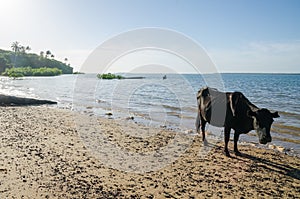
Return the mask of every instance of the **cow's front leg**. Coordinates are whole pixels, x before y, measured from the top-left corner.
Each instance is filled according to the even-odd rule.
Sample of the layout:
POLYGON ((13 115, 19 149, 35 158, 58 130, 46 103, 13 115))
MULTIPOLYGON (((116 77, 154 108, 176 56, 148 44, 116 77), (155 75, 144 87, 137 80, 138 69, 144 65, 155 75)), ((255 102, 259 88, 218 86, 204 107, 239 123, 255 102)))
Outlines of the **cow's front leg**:
POLYGON ((225 146, 224 151, 226 156, 230 157, 230 154, 228 148, 228 144, 230 137, 230 132, 231 128, 225 127, 224 130, 224 136, 225 146))
POLYGON ((240 134, 237 132, 235 132, 234 135, 234 149, 235 155, 240 156, 241 154, 238 150, 237 144, 239 137, 240 134))

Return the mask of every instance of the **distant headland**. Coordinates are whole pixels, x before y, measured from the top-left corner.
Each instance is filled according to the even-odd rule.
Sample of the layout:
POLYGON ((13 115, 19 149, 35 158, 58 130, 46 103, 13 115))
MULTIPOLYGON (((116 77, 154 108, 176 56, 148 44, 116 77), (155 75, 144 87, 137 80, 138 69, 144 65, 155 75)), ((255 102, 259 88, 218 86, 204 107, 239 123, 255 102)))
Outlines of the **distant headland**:
POLYGON ((73 69, 68 62, 67 58, 64 59, 64 62, 56 60, 54 54, 50 50, 42 51, 41 50, 40 54, 29 53, 31 49, 30 46, 24 46, 20 45, 17 41, 12 43, 11 47, 12 51, 0 49, 0 74, 6 76, 12 77, 35 76, 53 76, 63 74, 73 74, 73 69))

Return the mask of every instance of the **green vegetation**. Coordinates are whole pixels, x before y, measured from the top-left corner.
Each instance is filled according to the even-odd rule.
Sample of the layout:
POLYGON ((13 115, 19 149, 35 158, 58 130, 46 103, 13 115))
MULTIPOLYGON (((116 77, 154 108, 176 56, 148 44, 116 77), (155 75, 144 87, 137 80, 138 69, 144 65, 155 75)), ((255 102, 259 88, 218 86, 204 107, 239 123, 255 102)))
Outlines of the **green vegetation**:
MULTIPOLYGON (((0 73, 6 72, 6 69, 10 69, 15 68, 18 72, 18 68, 30 67, 33 69, 40 69, 40 71, 37 70, 35 71, 37 75, 44 74, 55 74, 58 72, 49 72, 49 70, 44 68, 56 69, 55 68, 60 70, 62 74, 73 74, 73 68, 67 63, 68 59, 66 57, 64 60, 65 63, 54 59, 54 55, 52 54, 50 50, 45 51, 45 54, 42 50, 39 55, 28 52, 32 49, 28 46, 26 47, 19 44, 19 42, 15 42, 11 44, 12 51, 2 50, 0 48, 0 73)), ((10 73, 15 76, 19 76, 19 73, 10 73)))
POLYGON ((26 76, 54 76, 62 74, 62 72, 60 69, 56 68, 45 68, 47 67, 39 68, 23 67, 21 68, 7 68, 2 74, 2 75, 12 77, 14 78, 26 76))
POLYGON ((86 73, 75 71, 77 72, 73 72, 73 74, 84 74, 86 73))
POLYGON ((110 74, 112 73, 108 73, 106 74, 99 74, 96 76, 100 79, 124 79, 124 77, 120 75, 110 74))

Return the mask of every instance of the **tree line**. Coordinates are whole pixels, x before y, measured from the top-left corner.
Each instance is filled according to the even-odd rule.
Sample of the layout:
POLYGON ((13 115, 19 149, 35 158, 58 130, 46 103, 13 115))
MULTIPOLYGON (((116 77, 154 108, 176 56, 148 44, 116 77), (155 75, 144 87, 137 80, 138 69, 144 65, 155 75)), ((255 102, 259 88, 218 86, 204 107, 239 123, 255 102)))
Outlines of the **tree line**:
POLYGON ((30 46, 23 46, 18 42, 13 42, 11 46, 12 51, 2 50, 0 48, 0 73, 3 73, 6 69, 17 68, 29 67, 33 69, 44 68, 56 68, 60 70, 61 70, 62 74, 72 74, 73 72, 73 68, 69 65, 71 64, 67 64, 68 59, 66 58, 64 59, 65 63, 62 62, 54 59, 54 55, 52 54, 50 50, 45 51, 41 51, 39 55, 33 53, 29 53, 30 49, 31 50, 30 46))
POLYGON ((60 69, 56 68, 46 68, 48 67, 40 68, 22 67, 20 68, 7 68, 2 74, 2 75, 11 77, 15 78, 27 76, 54 76, 61 75, 62 73, 62 71, 60 69))

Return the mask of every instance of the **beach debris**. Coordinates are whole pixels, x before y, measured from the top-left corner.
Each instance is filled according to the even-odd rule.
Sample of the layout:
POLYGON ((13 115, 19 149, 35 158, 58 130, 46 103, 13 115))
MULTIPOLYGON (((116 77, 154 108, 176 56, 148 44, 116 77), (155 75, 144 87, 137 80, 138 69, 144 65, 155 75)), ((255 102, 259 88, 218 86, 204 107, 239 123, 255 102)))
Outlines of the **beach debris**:
POLYGON ((110 116, 114 115, 113 114, 112 112, 106 112, 105 115, 110 116))
POLYGON ((293 151, 293 148, 286 148, 285 151, 289 151, 287 152, 292 151, 293 151))
POLYGON ((281 152, 284 152, 285 150, 286 149, 282 146, 277 146, 277 148, 276 149, 281 152))
POLYGON ((287 150, 286 148, 282 146, 278 146, 271 144, 267 147, 270 149, 274 150, 278 150, 279 152, 283 152, 287 150))
POLYGON ((270 149, 275 149, 276 147, 276 146, 271 144, 267 147, 270 149))
POLYGON ((287 150, 286 148, 282 146, 278 146, 271 144, 267 147, 270 149, 274 150, 278 150, 279 152, 283 152, 287 150))
POLYGON ((3 167, 0 167, 0 172, 7 172, 7 169, 3 167))
POLYGON ((257 145, 253 143, 248 144, 252 147, 255 147, 257 145))
POLYGON ((134 120, 134 116, 130 116, 125 119, 127 120, 134 120))
POLYGON ((187 134, 193 134, 195 132, 191 129, 187 129, 189 130, 185 130, 184 133, 187 134))
POLYGON ((96 102, 99 103, 105 103, 105 101, 104 100, 96 99, 96 102))

